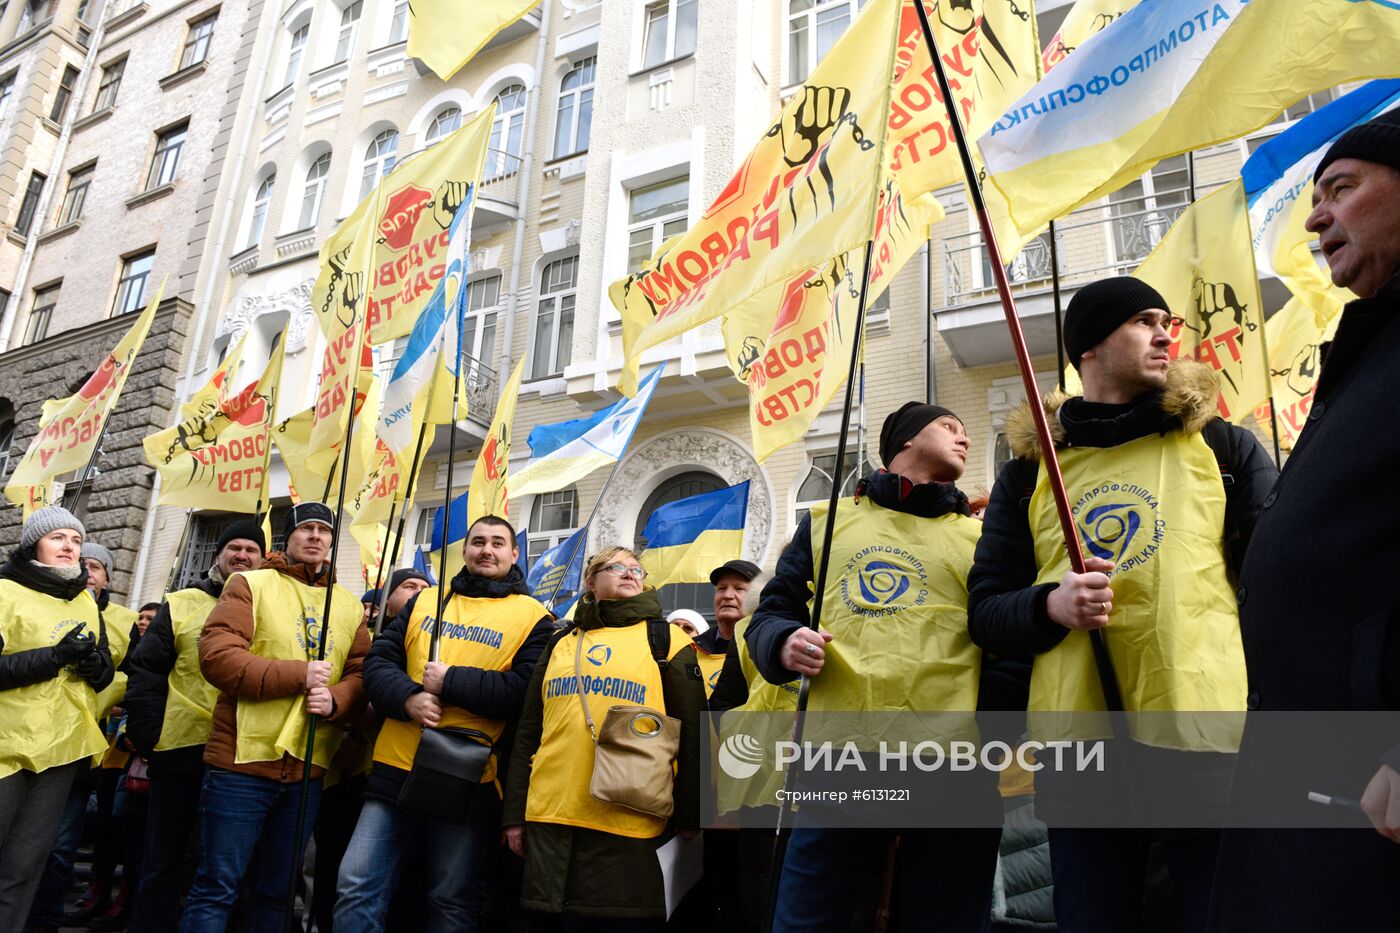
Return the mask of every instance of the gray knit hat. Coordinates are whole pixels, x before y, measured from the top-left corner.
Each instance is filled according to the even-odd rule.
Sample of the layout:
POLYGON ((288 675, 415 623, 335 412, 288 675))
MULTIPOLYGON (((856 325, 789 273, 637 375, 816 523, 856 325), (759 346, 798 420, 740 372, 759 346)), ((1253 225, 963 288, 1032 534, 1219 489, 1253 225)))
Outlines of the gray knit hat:
POLYGON ((95 559, 101 562, 106 569, 109 579, 114 572, 114 556, 108 548, 94 541, 88 541, 83 544, 80 555, 82 559, 95 559))
POLYGON ((84 526, 73 514, 61 506, 53 505, 36 510, 25 522, 21 532, 20 543, 21 547, 32 547, 42 538, 48 534, 61 529, 70 529, 78 531, 81 536, 86 537, 84 526))

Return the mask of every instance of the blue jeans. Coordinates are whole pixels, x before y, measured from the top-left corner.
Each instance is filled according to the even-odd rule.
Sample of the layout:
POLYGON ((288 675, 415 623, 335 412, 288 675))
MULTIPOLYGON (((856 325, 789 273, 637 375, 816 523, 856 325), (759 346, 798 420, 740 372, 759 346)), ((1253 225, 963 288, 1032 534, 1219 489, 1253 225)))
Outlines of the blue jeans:
MULTIPOLYGON (((295 848, 295 830, 301 783, 283 784, 273 780, 210 767, 205 778, 200 801, 200 854, 197 872, 181 920, 180 933, 223 933, 250 861, 255 862, 251 902, 244 928, 251 931, 282 931, 295 848)), ((314 823, 321 792, 321 780, 311 780, 300 847, 304 848, 314 823)))
POLYGON ((1065 933, 1094 933, 1103 929, 1131 933, 1141 927, 1150 848, 1159 844, 1168 874, 1168 893, 1175 916, 1174 929, 1191 933, 1206 930, 1216 858, 1221 834, 1219 830, 1059 829, 1048 829, 1057 927, 1065 933))
POLYGON ((784 860, 772 929, 786 933, 843 932, 850 928, 852 917, 884 864, 888 843, 897 834, 901 836, 897 862, 902 893, 901 910, 904 928, 958 931, 989 930, 993 880, 1001 829, 829 829, 800 827, 793 830, 784 860))
MULTIPOLYGON (((403 857, 409 850, 423 850, 428 904, 427 932, 476 931, 485 893, 485 883, 499 834, 499 806, 473 808, 472 816, 463 824, 455 825, 411 815, 380 799, 366 799, 352 838, 340 865, 334 921, 334 929, 367 933, 383 930, 403 857)), ((490 787, 477 789, 477 795, 492 794, 490 787)))

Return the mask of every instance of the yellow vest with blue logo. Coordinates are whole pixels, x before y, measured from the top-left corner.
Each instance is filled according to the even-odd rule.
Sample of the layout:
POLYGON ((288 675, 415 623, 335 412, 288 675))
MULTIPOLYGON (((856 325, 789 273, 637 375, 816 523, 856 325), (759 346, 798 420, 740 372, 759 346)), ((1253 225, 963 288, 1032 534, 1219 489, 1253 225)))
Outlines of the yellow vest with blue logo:
MULTIPOLYGON (((120 666, 129 651, 131 631, 138 618, 138 613, 126 607, 110 602, 102 614, 114 666, 120 666)), ((106 717, 124 698, 128 679, 126 673, 117 670, 111 683, 99 693, 95 694, 95 714, 97 718, 106 717)))
MULTIPOLYGON (((514 656, 547 612, 543 605, 527 595, 515 594, 500 598, 468 597, 451 593, 444 607, 438 659, 444 664, 493 671, 509 671, 514 656)), ((431 587, 418 594, 404 637, 407 676, 421 684, 428 659, 433 613, 436 609, 437 590, 431 587)), ((386 717, 374 747, 374 761, 407 771, 412 767, 423 727, 416 723, 386 717)), ((487 718, 445 703, 440 723, 441 727, 468 728, 488 734, 494 743, 499 740, 508 723, 487 718)), ((482 777, 482 784, 494 781, 497 759, 492 756, 482 777)))
POLYGON ((698 664, 700 668, 704 685, 706 700, 710 698, 718 682, 725 658, 725 653, 713 654, 706 652, 696 644, 695 649, 698 664))
MULTIPOLYGON (((664 831, 666 820, 593 799, 590 792, 595 747, 578 695, 581 687, 595 723, 599 729, 612 706, 644 706, 664 712, 662 676, 648 640, 648 624, 643 621, 624 627, 601 627, 585 632, 575 628, 555 643, 543 677, 543 718, 540 744, 533 757, 526 807, 526 821, 571 825, 633 838, 652 838, 664 831), (582 637, 581 679, 575 672, 576 646, 582 637)), ((676 627, 670 626, 670 658, 692 641, 676 627)))
MULTIPOLYGON (((80 676, 65 667, 53 678, 19 688, 0 691, 0 779, 22 770, 38 772, 105 752, 106 741, 95 719, 96 694, 80 676)), ((0 581, 0 636, 5 654, 53 646, 71 629, 81 624, 95 639, 101 635, 96 603, 86 590, 68 602, 33 590, 11 579, 0 581)))
MULTIPOLYGON (((252 594, 254 632, 249 651, 264 658, 315 661, 322 630, 321 617, 325 602, 325 589, 304 584, 271 567, 243 573, 252 594)), ((262 700, 238 699, 236 712, 237 724, 236 763, 280 760, 286 753, 301 761, 305 755, 308 721, 304 693, 291 696, 262 700)), ((331 663, 330 685, 337 683, 363 616, 363 607, 357 598, 343 587, 333 583, 333 598, 325 660, 331 663)), ((312 761, 317 766, 327 768, 345 734, 339 728, 317 728, 312 761)))
POLYGON ((744 737, 751 731, 762 731, 766 740, 774 730, 786 725, 790 730, 791 716, 784 717, 781 723, 776 723, 767 716, 757 719, 745 715, 795 712, 799 689, 799 679, 780 685, 770 684, 759 672, 751 657, 744 636, 752 617, 745 617, 735 625, 735 636, 741 669, 748 685, 747 701, 720 717, 720 743, 732 743, 728 753, 733 754, 732 742, 744 743, 751 761, 757 754, 762 756, 761 771, 742 779, 732 778, 717 759, 714 771, 718 812, 732 813, 741 807, 773 805, 778 802, 777 792, 783 788, 785 774, 774 765, 771 742, 759 740, 756 747, 744 737))
MULTIPOLYGON (((1069 501, 1084 553, 1115 562, 1111 580, 1114 600, 1105 637, 1127 712, 1244 711, 1247 680, 1234 591, 1228 579, 1223 534, 1226 499, 1217 459, 1200 434, 1174 430, 1163 436, 1151 435, 1110 448, 1068 448, 1058 452, 1069 501)), ((1048 716, 1044 713, 1104 710, 1105 704, 1087 631, 1071 631, 1058 646, 1035 657, 1030 692, 1031 730, 1037 738, 1070 734, 1068 717, 1048 716)), ((1232 717, 1151 717, 1135 719, 1133 737, 1150 744, 1173 748, 1230 751, 1238 747, 1239 721, 1232 717)), ((1028 508, 1039 571, 1036 584, 1060 582, 1070 568, 1060 525, 1043 468, 1028 508)), ((1073 734, 1084 734, 1083 723, 1075 723, 1073 734)))
MULTIPOLYGON (((977 520, 951 513, 930 519, 885 508, 864 497, 839 502, 820 624, 835 637, 825 647, 825 666, 809 687, 811 711, 975 711, 982 654, 968 634, 966 581, 982 526, 977 520)), ((811 509, 813 568, 820 566, 827 509, 823 503, 811 509)))
POLYGON ((155 747, 158 752, 205 744, 210 734, 213 710, 219 691, 206 681, 199 667, 198 644, 205 621, 218 600, 203 590, 192 587, 167 594, 166 607, 170 615, 176 660, 168 678, 168 693, 159 739, 155 747))
POLYGON ((762 675, 753 661, 744 635, 751 621, 750 615, 737 623, 735 629, 735 639, 738 645, 739 661, 748 686, 748 697, 745 703, 736 709, 751 712, 795 711, 799 690, 797 679, 781 685, 770 684, 762 675))

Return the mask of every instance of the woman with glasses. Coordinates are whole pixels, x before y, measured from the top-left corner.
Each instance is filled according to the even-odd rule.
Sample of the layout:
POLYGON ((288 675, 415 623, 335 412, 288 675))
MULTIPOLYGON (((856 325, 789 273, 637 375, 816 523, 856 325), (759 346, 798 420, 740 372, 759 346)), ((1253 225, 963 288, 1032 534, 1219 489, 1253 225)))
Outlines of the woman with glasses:
POLYGON ((503 824, 511 850, 526 859, 521 904, 525 909, 559 915, 563 933, 582 931, 640 931, 660 929, 666 917, 663 881, 655 850, 677 833, 691 837, 699 828, 699 728, 705 697, 693 645, 684 633, 667 623, 655 590, 645 585, 646 573, 635 553, 623 547, 610 547, 591 558, 584 570, 584 594, 576 607, 574 624, 555 635, 536 666, 519 724, 507 782, 503 824), (610 708, 645 707, 680 721, 680 742, 674 767, 673 810, 669 818, 596 799, 592 793, 596 735, 610 708))

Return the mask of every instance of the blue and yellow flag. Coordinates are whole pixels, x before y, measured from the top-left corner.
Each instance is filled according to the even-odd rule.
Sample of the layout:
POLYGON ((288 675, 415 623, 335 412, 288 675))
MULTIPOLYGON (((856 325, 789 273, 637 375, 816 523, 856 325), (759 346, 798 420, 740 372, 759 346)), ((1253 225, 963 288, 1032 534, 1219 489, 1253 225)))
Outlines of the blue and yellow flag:
POLYGON ((695 496, 661 506, 652 513, 642 533, 648 544, 642 560, 649 574, 648 582, 658 588, 670 583, 705 582, 714 568, 741 555, 749 495, 749 480, 734 486, 695 496))
POLYGON ((585 559, 587 527, 584 527, 559 544, 546 551, 528 570, 527 583, 532 594, 547 605, 566 603, 581 590, 582 573, 585 559))
POLYGON ((469 526, 468 513, 469 491, 462 493, 452 501, 450 511, 442 507, 437 508, 434 514, 429 554, 428 558, 436 576, 441 570, 443 579, 450 580, 463 567, 462 545, 469 526), (445 571, 443 570, 443 547, 447 547, 445 571))

